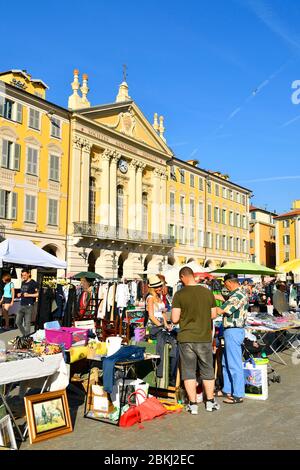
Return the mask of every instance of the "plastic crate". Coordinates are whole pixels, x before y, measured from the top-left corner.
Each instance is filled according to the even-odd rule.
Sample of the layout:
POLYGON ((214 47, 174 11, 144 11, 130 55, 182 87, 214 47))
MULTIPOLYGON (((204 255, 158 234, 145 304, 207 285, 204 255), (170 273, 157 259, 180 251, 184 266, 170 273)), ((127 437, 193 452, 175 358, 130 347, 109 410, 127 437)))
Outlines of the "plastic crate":
POLYGON ((86 346, 88 339, 88 330, 71 327, 62 327, 59 329, 46 329, 46 340, 48 343, 63 344, 67 351, 72 346, 86 346))

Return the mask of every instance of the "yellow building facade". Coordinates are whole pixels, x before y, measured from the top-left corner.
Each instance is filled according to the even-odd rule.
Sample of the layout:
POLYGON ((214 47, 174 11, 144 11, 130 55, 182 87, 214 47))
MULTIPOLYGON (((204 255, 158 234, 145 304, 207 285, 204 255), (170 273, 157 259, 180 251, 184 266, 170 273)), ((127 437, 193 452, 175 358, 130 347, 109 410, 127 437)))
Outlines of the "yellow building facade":
POLYGON ((277 214, 254 206, 250 206, 250 253, 252 261, 254 262, 268 267, 274 269, 276 265, 276 254, 275 231, 275 225, 274 218, 277 214))
POLYGON ((161 272, 165 264, 180 264, 194 260, 206 267, 224 265, 228 262, 249 259, 249 199, 251 191, 233 183, 228 176, 202 169, 195 160, 186 162, 176 157, 168 146, 165 137, 164 117, 155 113, 153 123, 149 122, 135 102, 131 99, 126 81, 122 81, 114 101, 105 105, 91 106, 88 97, 88 78, 85 73, 80 80, 78 69, 74 71, 71 94, 68 101, 68 110, 46 101, 47 85, 39 79, 33 79, 26 71, 14 70, 0 73, 0 152, 1 158, 0 181, 0 225, 6 236, 26 237, 60 258, 67 258, 69 274, 84 270, 94 270, 106 278, 118 277, 139 278, 146 272, 161 272))
POLYGON ((279 215, 275 217, 276 231, 276 264, 279 265, 285 262, 300 258, 300 200, 294 200, 291 211, 279 215))
POLYGON ((69 127, 69 112, 62 108, 46 100, 47 85, 41 80, 32 78, 26 71, 18 70, 12 70, 0 73, 0 222, 2 237, 12 237, 29 239, 45 250, 64 260, 66 255, 66 236, 67 224, 69 145, 70 134, 69 127))
POLYGON ((197 159, 185 162, 175 157, 170 164, 168 183, 169 229, 169 234, 175 241, 174 257, 173 262, 180 264, 191 261, 195 261, 206 267, 223 266, 229 262, 249 260, 249 199, 251 191, 235 184, 229 180, 229 177, 218 172, 212 172, 199 168, 197 159))

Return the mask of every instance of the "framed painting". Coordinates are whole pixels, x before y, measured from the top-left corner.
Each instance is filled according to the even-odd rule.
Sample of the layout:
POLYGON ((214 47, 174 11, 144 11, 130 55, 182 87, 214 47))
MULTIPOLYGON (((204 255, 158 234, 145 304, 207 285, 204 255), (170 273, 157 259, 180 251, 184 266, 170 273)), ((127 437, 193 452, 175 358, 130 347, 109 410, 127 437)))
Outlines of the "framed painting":
POLYGON ((0 420, 0 450, 16 450, 18 449, 17 445, 10 416, 8 415, 7 415, 1 419, 0 420))
POLYGON ((29 395, 24 398, 30 443, 34 443, 72 432, 72 425, 66 391, 62 390, 63 391, 49 392, 41 394, 29 395))

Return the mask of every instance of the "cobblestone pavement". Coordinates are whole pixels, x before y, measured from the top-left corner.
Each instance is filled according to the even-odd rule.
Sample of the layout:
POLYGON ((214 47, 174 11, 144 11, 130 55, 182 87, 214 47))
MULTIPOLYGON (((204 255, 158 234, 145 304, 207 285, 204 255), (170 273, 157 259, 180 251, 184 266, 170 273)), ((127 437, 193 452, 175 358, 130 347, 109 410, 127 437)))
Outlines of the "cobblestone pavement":
POLYGON ((270 384, 268 401, 245 400, 244 404, 232 405, 221 404, 221 411, 209 413, 204 410, 203 403, 199 407, 199 412, 198 416, 192 416, 184 411, 180 414, 171 415, 144 423, 144 428, 140 429, 136 426, 128 429, 124 429, 83 418, 83 404, 74 401, 74 395, 70 397, 70 406, 74 429, 73 433, 32 445, 27 441, 21 444, 21 450, 81 450, 85 449, 96 450, 155 450, 166 449, 170 450, 219 449, 300 449, 300 435, 299 431, 300 415, 300 366, 292 365, 289 351, 285 357, 289 366, 276 365, 276 370, 281 376, 281 383, 270 384))

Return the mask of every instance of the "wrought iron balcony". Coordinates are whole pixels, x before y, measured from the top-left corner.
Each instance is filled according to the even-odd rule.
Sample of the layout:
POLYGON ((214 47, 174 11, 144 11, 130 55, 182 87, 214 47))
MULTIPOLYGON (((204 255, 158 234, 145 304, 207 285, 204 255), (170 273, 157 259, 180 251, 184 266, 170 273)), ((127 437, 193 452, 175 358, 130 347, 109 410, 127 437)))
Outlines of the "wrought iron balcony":
POLYGON ((123 241, 134 243, 150 243, 168 246, 175 246, 175 239, 166 235, 156 234, 149 232, 135 230, 109 226, 105 225, 97 224, 91 224, 87 222, 77 222, 73 224, 74 226, 74 235, 78 236, 91 237, 100 239, 111 240, 123 241))

